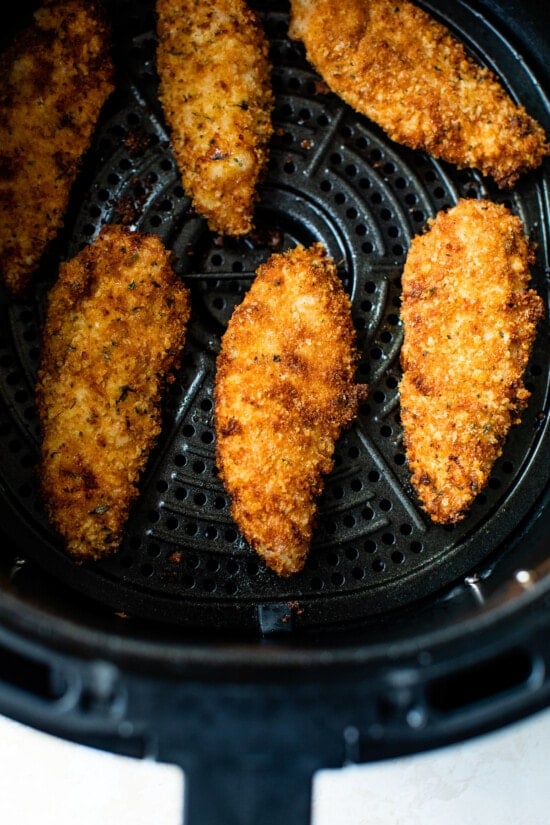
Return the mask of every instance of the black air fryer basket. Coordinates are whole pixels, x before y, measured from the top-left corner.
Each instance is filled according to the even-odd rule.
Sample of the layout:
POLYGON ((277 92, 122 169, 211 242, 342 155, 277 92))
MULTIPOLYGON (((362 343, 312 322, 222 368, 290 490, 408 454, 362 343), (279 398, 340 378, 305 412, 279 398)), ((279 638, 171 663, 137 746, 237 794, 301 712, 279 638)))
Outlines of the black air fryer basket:
MULTIPOLYGON (((270 41, 276 101, 269 170, 260 190, 255 232, 241 240, 223 239, 210 233, 182 188, 157 96, 155 16, 151 1, 110 0, 105 4, 113 26, 118 88, 106 105, 72 197, 65 228, 37 272, 35 296, 26 303, 0 296, 0 512, 3 535, 0 550, 0 711, 31 725, 93 746, 182 765, 188 778, 186 820, 193 825, 308 822, 312 775, 316 770, 434 748, 493 728, 548 705, 550 678, 549 348, 547 319, 541 324, 525 379, 532 396, 520 424, 512 430, 488 484, 463 522, 451 527, 434 526, 420 510, 410 484, 399 417, 400 277, 410 241, 436 213, 466 196, 505 202, 522 219, 537 249, 532 283, 548 306, 550 213, 548 166, 523 177, 514 189, 505 192, 473 170, 461 170, 392 143, 376 125, 355 113, 328 90, 305 60, 302 46, 288 39, 288 4, 281 2, 255 3, 270 41), (192 319, 182 367, 165 403, 163 434, 149 461, 120 552, 98 563, 77 565, 65 554, 45 515, 34 478, 39 442, 34 390, 46 296, 60 263, 90 242, 102 224, 115 222, 160 236, 176 255, 178 272, 192 291, 192 319), (304 571, 286 580, 267 570, 238 532, 215 467, 212 392, 219 341, 235 306, 242 300, 256 269, 271 253, 320 240, 329 248, 350 296, 362 355, 357 376, 371 388, 357 420, 337 444, 335 469, 327 480, 313 545, 304 571)), ((547 13, 534 2, 518 4, 509 0, 420 2, 446 24, 478 61, 494 70, 506 88, 550 132, 547 13)))

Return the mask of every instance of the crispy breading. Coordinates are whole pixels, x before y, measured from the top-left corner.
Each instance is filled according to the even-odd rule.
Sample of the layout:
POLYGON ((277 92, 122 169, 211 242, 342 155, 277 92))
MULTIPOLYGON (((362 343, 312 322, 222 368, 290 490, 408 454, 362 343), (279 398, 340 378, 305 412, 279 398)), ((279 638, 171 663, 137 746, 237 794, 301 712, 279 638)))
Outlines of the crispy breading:
POLYGON ((190 310, 188 290, 173 272, 169 254, 158 237, 133 233, 121 226, 104 226, 96 240, 60 267, 59 278, 49 294, 37 388, 37 402, 42 432, 41 489, 51 522, 63 537, 68 551, 79 559, 96 559, 118 549, 131 504, 138 495, 138 482, 161 427, 161 403, 166 382, 173 380, 174 371, 180 362, 190 310))
POLYGON ((2 215, 0 226, 0 276, 11 292, 20 295, 25 294, 43 253, 62 226, 71 188, 76 178, 83 154, 88 149, 100 110, 112 89, 113 68, 109 52, 110 32, 96 4, 87 0, 54 0, 46 3, 35 13, 34 23, 19 34, 0 59, 0 208, 2 215))
POLYGON ((355 384, 355 332, 351 317, 350 303, 333 262, 319 242, 308 249, 299 246, 287 253, 275 254, 259 268, 251 288, 230 319, 218 357, 215 390, 215 420, 219 474, 232 500, 232 515, 242 534, 271 568, 284 577, 302 569, 310 546, 319 496, 324 486, 324 476, 332 470, 335 440, 356 415, 358 400, 366 394, 366 387, 355 384))
POLYGON ((193 0, 156 0, 158 37, 157 68, 160 79, 159 94, 185 190, 192 199, 194 208, 206 218, 212 231, 235 236, 246 234, 252 229, 254 210, 258 195, 257 185, 265 170, 268 158, 267 148, 272 132, 271 115, 273 103, 267 41, 256 17, 243 0, 208 0, 198 3, 193 0))
POLYGON ((478 65, 445 27, 419 8, 404 0, 292 0, 291 36, 304 42, 308 59, 322 76, 330 88, 355 109, 380 125, 393 140, 415 149, 422 149, 459 167, 474 167, 493 177, 500 187, 512 186, 522 172, 539 166, 549 149, 543 129, 522 107, 515 104, 491 71, 478 65))
POLYGON ((530 395, 522 380, 544 304, 536 292, 527 288, 533 256, 521 221, 504 206, 487 201, 465 199, 430 222, 429 232, 413 239, 403 274, 402 318, 405 330, 401 358, 403 376, 400 385, 401 410, 405 446, 414 486, 422 504, 435 523, 453 523, 463 518, 478 492, 486 485, 510 428, 517 423, 530 395))

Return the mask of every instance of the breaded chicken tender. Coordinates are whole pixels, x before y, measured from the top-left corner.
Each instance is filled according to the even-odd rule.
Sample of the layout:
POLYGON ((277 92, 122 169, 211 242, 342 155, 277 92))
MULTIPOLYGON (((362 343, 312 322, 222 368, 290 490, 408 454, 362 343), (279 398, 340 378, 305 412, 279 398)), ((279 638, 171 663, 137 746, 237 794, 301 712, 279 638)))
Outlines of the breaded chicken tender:
POLYGON ((463 518, 478 492, 485 486, 511 426, 517 423, 530 395, 522 380, 544 305, 537 293, 527 287, 533 255, 520 220, 504 206, 482 200, 463 200, 431 221, 428 233, 414 237, 403 273, 402 318, 405 330, 401 358, 403 376, 400 385, 401 410, 405 447, 414 486, 423 507, 435 523, 453 523, 463 518))
POLYGON ((34 22, 29 28, 21 32, 0 59, 0 251, 0 276, 12 294, 23 295, 27 292, 32 275, 48 245, 62 226, 71 188, 77 176, 83 155, 89 146, 101 108, 113 88, 112 81, 113 69, 109 52, 110 32, 96 4, 87 0, 51 0, 36 10, 34 22))
POLYGON ((258 195, 257 186, 266 168, 268 157, 267 149, 272 132, 271 115, 273 104, 267 41, 254 14, 243 0, 156 0, 158 39, 157 68, 160 79, 159 94, 185 190, 192 199, 195 210, 206 218, 212 231, 235 236, 246 234, 253 228, 253 214, 258 195))
POLYGON ((79 560, 100 558, 118 549, 131 504, 138 495, 138 482, 161 427, 161 402, 165 385, 173 379, 174 369, 179 365, 190 311, 188 292, 171 267, 169 254, 158 237, 145 236, 114 225, 103 228, 95 241, 61 266, 59 279, 50 292, 37 387, 37 402, 42 433, 40 476, 42 493, 51 522, 64 539, 68 552, 79 560))
POLYGON ((333 262, 319 242, 308 249, 299 246, 290 252, 274 255, 258 269, 257 276, 242 303, 236 308, 224 335, 218 360, 215 387, 215 420, 219 474, 232 500, 232 516, 245 538, 272 570, 285 577, 302 569, 310 546, 318 498, 324 486, 324 476, 332 470, 335 441, 357 413, 358 400, 366 394, 366 388, 355 385, 355 332, 351 318, 350 304, 333 262))
POLYGON ((512 186, 521 173, 539 166, 549 149, 543 129, 524 109, 513 102, 491 71, 476 64, 445 27, 407 0, 293 0, 290 36, 303 41, 308 58, 330 88, 357 111, 365 115, 382 127, 391 139, 414 149, 420 149, 460 167, 473 167, 492 177, 500 187, 512 186))

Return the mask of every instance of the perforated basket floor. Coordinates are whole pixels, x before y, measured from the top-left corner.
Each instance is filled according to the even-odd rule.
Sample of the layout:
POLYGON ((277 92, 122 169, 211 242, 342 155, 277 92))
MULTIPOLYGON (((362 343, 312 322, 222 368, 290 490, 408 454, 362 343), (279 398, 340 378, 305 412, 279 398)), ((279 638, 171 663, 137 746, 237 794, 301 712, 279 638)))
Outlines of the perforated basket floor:
MULTIPOLYGON (((73 197, 65 231, 38 275, 36 297, 26 304, 3 299, 0 347, 0 481, 4 522, 20 555, 110 610, 132 616, 198 627, 268 631, 325 625, 387 613, 454 582, 507 542, 548 480, 546 415, 548 404, 547 326, 543 323, 525 379, 532 396, 521 425, 512 431, 486 489, 476 500, 467 519, 452 528, 434 527, 420 510, 410 486, 399 415, 400 275, 410 240, 430 218, 463 196, 504 201, 521 217, 538 248, 533 286, 547 299, 549 211, 543 171, 524 177, 512 192, 503 193, 473 170, 461 171, 392 143, 378 128, 330 94, 304 59, 302 47, 288 39, 286 4, 261 3, 259 11, 270 41, 276 102, 269 174, 262 186, 254 234, 239 241, 216 238, 193 212, 180 182, 156 93, 154 15, 149 3, 111 0, 119 75, 117 90, 109 101, 73 197), (45 297, 56 274, 57 258, 69 258, 110 221, 160 235, 177 256, 177 269, 192 291, 192 321, 182 368, 166 402, 163 434, 149 464, 119 553, 99 563, 80 566, 65 556, 44 515, 34 479, 39 440, 33 396, 45 297), (212 392, 219 341, 233 310, 248 289, 256 267, 273 252, 321 240, 337 262, 351 300, 362 356, 357 377, 371 388, 355 423, 338 444, 335 470, 327 480, 312 548, 304 572, 285 580, 268 571, 240 535, 229 514, 229 501, 215 471, 212 392)), ((494 69, 512 95, 548 128, 548 103, 537 81, 504 36, 462 3, 422 4, 446 23, 478 61, 494 69)))

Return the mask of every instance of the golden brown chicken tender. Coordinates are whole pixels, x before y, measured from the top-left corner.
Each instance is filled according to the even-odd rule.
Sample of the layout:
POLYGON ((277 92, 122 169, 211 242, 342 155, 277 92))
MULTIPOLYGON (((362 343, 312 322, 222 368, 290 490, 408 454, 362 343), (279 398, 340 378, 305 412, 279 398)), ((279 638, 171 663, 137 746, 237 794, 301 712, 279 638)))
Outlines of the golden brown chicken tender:
POLYGON ((50 292, 37 389, 37 402, 43 438, 40 471, 41 488, 51 522, 64 539, 69 552, 79 559, 96 559, 118 549, 131 504, 138 494, 138 482, 161 426, 160 406, 164 387, 180 361, 189 313, 189 293, 172 271, 169 254, 158 237, 141 235, 115 225, 104 227, 95 241, 61 267, 59 279, 50 292))
POLYGON ((463 518, 477 493, 485 486, 511 426, 517 423, 529 396, 522 379, 539 321, 543 314, 543 302, 534 290, 527 288, 533 257, 520 220, 505 207, 486 201, 465 199, 432 221, 428 232, 413 239, 403 274, 402 318, 405 332, 401 358, 404 373, 400 386, 401 409, 405 446, 414 486, 422 504, 434 522, 451 523, 463 518))
POLYGON ((515 104, 491 72, 475 63, 445 27, 413 4, 403 0, 292 0, 291 36, 304 42, 308 59, 332 89, 357 111, 367 116, 383 128, 391 139, 415 149, 422 149, 459 167, 474 167, 493 177, 500 187, 513 185, 522 172, 539 166, 549 149, 543 129, 522 107, 515 104))
POLYGON ((32 274, 47 246, 62 226, 71 188, 78 172, 82 156, 89 146, 100 110, 112 89, 113 68, 109 54, 109 31, 95 3, 87 0, 49 0, 36 12, 34 24, 20 34, 0 59, 0 269, 0 276, 11 292, 22 296, 28 288, 32 274))
POLYGON ((355 331, 351 320, 350 303, 333 263, 320 243, 308 248, 298 247, 289 252, 274 255, 260 267, 251 288, 229 322, 218 359, 215 392, 215 418, 218 466, 221 478, 232 499, 232 515, 246 539, 273 570, 285 577, 303 568, 312 537, 317 501, 324 484, 324 476, 332 470, 335 440, 356 415, 358 400, 367 390, 355 384, 355 331))
POLYGON ((185 190, 192 199, 194 208, 206 218, 212 231, 235 236, 248 233, 253 228, 253 214, 257 196, 257 184, 264 172, 268 160, 267 147, 272 133, 271 114, 273 103, 267 41, 254 14, 243 0, 208 0, 198 3, 193 0, 156 0, 158 35, 157 68, 160 79, 159 94, 185 190))

